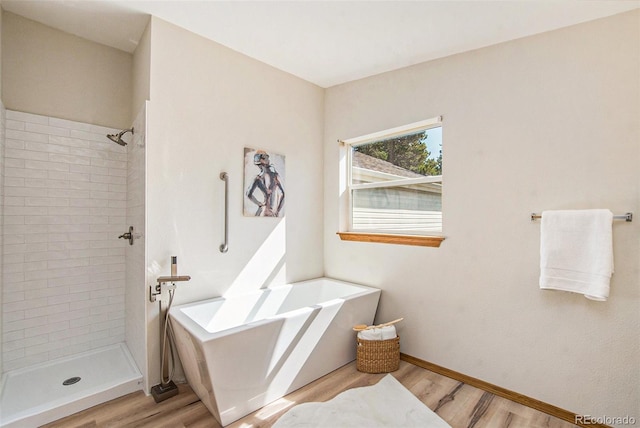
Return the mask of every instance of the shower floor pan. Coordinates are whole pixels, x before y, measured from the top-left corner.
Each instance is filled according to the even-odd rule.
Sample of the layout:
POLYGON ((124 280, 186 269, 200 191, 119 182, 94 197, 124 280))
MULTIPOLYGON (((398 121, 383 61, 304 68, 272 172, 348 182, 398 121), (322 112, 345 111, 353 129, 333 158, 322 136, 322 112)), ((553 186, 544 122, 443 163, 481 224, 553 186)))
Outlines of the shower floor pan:
POLYGON ((141 389, 142 376, 125 344, 120 343, 75 355, 7 372, 3 375, 0 384, 0 428, 16 427, 36 427, 121 396, 141 389))

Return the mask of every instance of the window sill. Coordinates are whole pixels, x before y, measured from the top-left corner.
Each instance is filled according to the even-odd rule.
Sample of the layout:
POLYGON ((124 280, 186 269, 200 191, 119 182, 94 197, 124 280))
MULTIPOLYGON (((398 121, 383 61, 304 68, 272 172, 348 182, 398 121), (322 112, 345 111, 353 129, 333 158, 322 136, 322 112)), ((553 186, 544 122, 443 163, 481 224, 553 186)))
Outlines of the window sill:
POLYGON ((446 237, 438 236, 403 235, 385 234, 360 233, 358 232, 338 232, 338 234, 343 241, 350 241, 367 242, 393 244, 433 247, 440 247, 441 243, 446 237))

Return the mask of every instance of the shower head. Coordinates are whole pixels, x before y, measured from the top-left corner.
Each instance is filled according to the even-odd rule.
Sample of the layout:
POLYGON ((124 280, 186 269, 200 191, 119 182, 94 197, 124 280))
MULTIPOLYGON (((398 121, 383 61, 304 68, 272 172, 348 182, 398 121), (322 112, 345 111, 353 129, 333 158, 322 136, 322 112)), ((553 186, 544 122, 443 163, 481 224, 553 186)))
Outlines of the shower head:
POLYGON ((116 134, 107 134, 107 138, 108 138, 112 141, 122 146, 126 146, 127 144, 123 139, 122 141, 122 136, 128 132, 134 133, 134 129, 133 127, 130 129, 122 130, 122 131, 116 134))

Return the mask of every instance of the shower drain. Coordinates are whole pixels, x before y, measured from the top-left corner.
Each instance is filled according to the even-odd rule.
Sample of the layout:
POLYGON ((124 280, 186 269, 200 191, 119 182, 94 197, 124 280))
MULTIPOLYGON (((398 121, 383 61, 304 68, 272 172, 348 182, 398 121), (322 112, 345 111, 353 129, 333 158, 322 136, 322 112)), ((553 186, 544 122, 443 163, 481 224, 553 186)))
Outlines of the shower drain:
POLYGON ((73 385, 74 384, 80 381, 82 379, 79 377, 72 377, 70 378, 65 380, 62 384, 65 386, 73 385))

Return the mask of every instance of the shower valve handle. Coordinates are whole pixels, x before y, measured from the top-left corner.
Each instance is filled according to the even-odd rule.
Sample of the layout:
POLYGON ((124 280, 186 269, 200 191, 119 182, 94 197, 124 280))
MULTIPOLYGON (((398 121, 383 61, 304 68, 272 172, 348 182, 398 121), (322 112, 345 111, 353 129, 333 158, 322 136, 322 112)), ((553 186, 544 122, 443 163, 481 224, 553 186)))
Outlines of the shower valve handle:
POLYGON ((126 232, 118 237, 120 239, 125 239, 129 241, 129 245, 133 245, 134 240, 133 231, 134 230, 133 226, 130 226, 128 232, 126 232))

